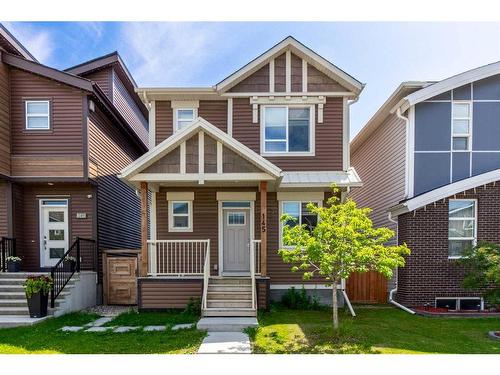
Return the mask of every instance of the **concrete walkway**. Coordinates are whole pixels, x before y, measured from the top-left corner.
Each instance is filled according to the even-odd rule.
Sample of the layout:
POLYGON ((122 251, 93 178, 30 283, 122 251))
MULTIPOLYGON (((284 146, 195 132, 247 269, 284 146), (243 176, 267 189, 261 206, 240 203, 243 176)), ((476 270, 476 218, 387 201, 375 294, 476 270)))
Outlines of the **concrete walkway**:
POLYGON ((251 348, 249 336, 242 332, 208 332, 208 336, 203 341, 198 351, 198 354, 251 354, 251 348))

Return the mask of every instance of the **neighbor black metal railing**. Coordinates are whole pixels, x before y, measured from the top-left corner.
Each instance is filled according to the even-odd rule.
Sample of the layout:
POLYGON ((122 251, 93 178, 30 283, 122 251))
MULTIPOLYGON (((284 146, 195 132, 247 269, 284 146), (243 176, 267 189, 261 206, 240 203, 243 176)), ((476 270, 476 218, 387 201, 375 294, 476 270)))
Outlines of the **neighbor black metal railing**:
POLYGON ((55 305, 55 301, 69 281, 70 281, 75 272, 79 273, 82 270, 96 270, 95 266, 96 262, 96 241, 91 239, 86 239, 77 237, 69 249, 51 269, 51 277, 53 281, 53 286, 51 290, 51 306, 53 309, 55 305), (82 258, 84 261, 82 264, 82 258))
POLYGON ((16 256, 16 238, 1 237, 0 242, 0 272, 6 272, 7 268, 7 258, 11 256, 16 256))

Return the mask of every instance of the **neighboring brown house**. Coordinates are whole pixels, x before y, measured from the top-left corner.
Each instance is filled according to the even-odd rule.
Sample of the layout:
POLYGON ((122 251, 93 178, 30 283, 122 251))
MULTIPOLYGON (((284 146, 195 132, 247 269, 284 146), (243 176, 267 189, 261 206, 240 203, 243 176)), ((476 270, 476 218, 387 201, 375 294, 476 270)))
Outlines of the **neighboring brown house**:
POLYGON ((142 254, 138 287, 139 309, 181 308, 192 298, 201 298, 203 316, 256 315, 256 308, 267 308, 270 298, 279 298, 284 291, 292 286, 305 288, 325 300, 331 299, 332 290, 317 278, 304 283, 300 273, 293 273, 277 253, 282 246, 280 216, 285 213, 292 215, 301 223, 314 227, 318 219, 307 211, 307 202, 324 205, 333 182, 344 192, 362 184, 349 162, 349 102, 357 98, 363 87, 361 83, 291 37, 288 37, 213 87, 193 88, 137 88, 150 110, 150 151, 124 169, 119 177, 140 190, 142 205, 142 254), (148 210, 152 233, 148 239, 148 210), (152 202, 148 208, 148 193, 152 193, 152 202))
POLYGON ((134 189, 117 178, 117 172, 147 151, 147 111, 135 92, 135 84, 118 54, 114 53, 63 71, 47 67, 37 62, 4 27, 0 27, 0 237, 5 237, 1 244, 16 242, 16 254, 22 258, 22 271, 48 271, 59 262, 63 254, 81 238, 81 269, 97 271, 99 253, 102 248, 136 248, 140 246, 140 203, 134 189))
POLYGON ((389 286, 397 302, 412 307, 432 306, 454 310, 474 310, 485 307, 479 290, 467 290, 462 287, 465 270, 457 261, 465 249, 482 241, 500 243, 500 221, 498 213, 500 169, 500 128, 497 123, 500 116, 500 61, 453 76, 438 82, 403 82, 351 143, 351 160, 363 181, 363 187, 353 191, 351 195, 358 205, 373 208, 372 217, 376 225, 388 226, 396 230, 398 243, 407 243, 412 252, 406 259, 406 266, 397 271, 394 285, 389 286))

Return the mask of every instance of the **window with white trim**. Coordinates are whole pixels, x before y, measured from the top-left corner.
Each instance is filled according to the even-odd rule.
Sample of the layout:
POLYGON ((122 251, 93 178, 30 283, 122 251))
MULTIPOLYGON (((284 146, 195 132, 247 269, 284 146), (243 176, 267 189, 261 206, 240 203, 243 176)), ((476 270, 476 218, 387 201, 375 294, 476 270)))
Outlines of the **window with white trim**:
POLYGON ((192 231, 192 201, 169 201, 169 232, 188 232, 192 231))
POLYGON ((25 103, 25 117, 26 129, 31 130, 46 130, 50 129, 50 104, 48 100, 27 100, 25 103))
POLYGON ((184 128, 195 120, 197 116, 197 109, 195 108, 176 108, 175 111, 175 130, 180 130, 184 128))
POLYGON ((471 120, 471 104, 468 102, 453 102, 452 115, 452 149, 455 151, 466 151, 470 149, 471 120))
MULTIPOLYGON (((318 215, 309 211, 308 206, 309 201, 281 201, 281 211, 282 215, 286 215, 291 216, 291 219, 284 223, 281 223, 282 229, 281 234, 283 234, 283 227, 286 226, 293 227, 297 225, 306 225, 306 227, 311 233, 316 226, 318 222, 318 215)), ((311 202, 319 206, 320 202, 311 202)), ((291 244, 282 244, 285 246, 291 246, 291 244)))
POLYGON ((460 258, 466 248, 476 245, 477 221, 477 213, 476 200, 466 199, 449 199, 449 233, 448 237, 449 243, 449 249, 448 254, 449 258, 460 258))
POLYGON ((263 106, 263 153, 306 153, 311 152, 312 148, 312 106, 263 106))

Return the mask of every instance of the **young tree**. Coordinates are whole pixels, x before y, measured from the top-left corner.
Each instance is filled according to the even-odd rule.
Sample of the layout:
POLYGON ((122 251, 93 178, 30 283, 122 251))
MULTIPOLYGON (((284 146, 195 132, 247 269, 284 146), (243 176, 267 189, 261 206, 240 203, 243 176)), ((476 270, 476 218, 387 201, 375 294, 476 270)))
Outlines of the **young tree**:
POLYGON ((309 212, 318 216, 318 221, 312 232, 307 224, 298 225, 291 216, 283 215, 281 219, 283 226, 283 245, 289 247, 278 251, 284 262, 293 264, 291 270, 294 272, 301 271, 305 280, 317 275, 325 279, 327 284, 332 285, 333 289, 333 326, 336 331, 339 325, 338 316, 337 288, 342 279, 347 279, 352 272, 378 271, 388 278, 392 277, 392 270, 405 264, 403 255, 408 255, 410 251, 406 245, 390 246, 385 245, 394 235, 393 231, 387 228, 374 228, 372 222, 367 215, 372 211, 367 208, 357 208, 356 203, 349 199, 342 203, 338 197, 339 189, 332 185, 333 196, 328 199, 326 207, 319 207, 311 203, 307 205, 309 212))
POLYGON ((500 246, 496 244, 482 242, 475 247, 466 249, 461 259, 460 263, 465 266, 468 271, 463 282, 464 287, 470 289, 476 289, 483 288, 487 289, 483 294, 484 299, 488 302, 489 305, 493 306, 500 311, 500 246))

